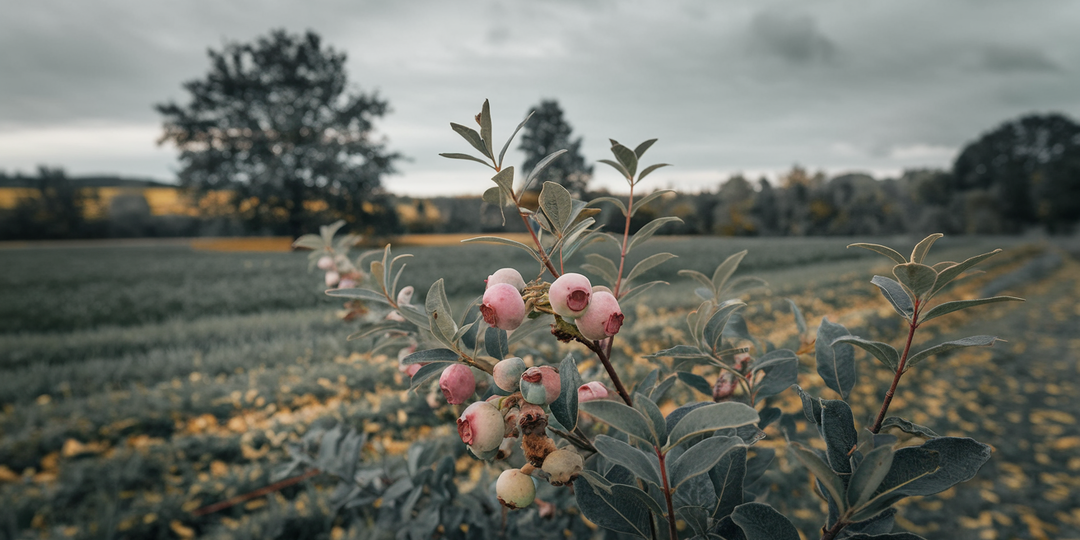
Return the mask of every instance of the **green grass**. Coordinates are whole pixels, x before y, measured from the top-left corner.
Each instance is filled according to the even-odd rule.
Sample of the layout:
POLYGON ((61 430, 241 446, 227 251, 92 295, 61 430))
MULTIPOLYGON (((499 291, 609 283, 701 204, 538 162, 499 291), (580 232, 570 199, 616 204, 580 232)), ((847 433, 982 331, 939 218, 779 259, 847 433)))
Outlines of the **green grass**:
MULTIPOLYGON (((308 272, 304 253, 201 253, 181 247, 5 250, 0 285, 0 463, 21 479, 0 484, 0 537, 175 537, 174 522, 204 537, 275 537, 326 538, 340 521, 329 514, 323 482, 318 479, 269 498, 266 504, 193 519, 190 509, 268 484, 271 467, 286 459, 284 446, 314 426, 338 421, 398 440, 414 436, 422 426, 451 426, 455 410, 428 408, 423 394, 405 393, 393 359, 370 363, 364 356, 371 342, 344 340, 353 329, 333 316, 341 302, 323 295, 320 274, 308 272), (98 447, 82 454, 59 455, 69 440, 98 447), (230 429, 240 418, 251 422, 247 429, 230 429)), ((726 256, 749 249, 740 272, 767 278, 772 289, 755 293, 746 317, 757 333, 793 326, 783 297, 795 297, 812 328, 825 315, 872 339, 896 340, 899 328, 868 281, 874 272, 888 271, 883 259, 864 250, 844 249, 851 239, 674 239, 660 237, 633 254, 630 263, 662 250, 681 256, 646 275, 672 284, 651 291, 635 306, 620 339, 637 351, 669 344, 682 329, 686 309, 694 306, 693 283, 674 272, 683 267, 710 273, 726 256)), ((1065 302, 1079 298, 1074 261, 1066 255, 1063 267, 1032 275, 1000 293, 1033 296, 1026 309, 987 309, 992 331, 1011 341, 994 349, 991 358, 959 356, 934 362, 940 372, 918 371, 920 384, 936 385, 939 379, 979 398, 980 407, 994 407, 993 420, 1013 411, 1059 410, 1080 418, 1080 409, 1066 400, 1068 381, 1076 379, 1075 311, 1062 314, 1065 302), (991 376, 1018 381, 1019 391, 998 380, 999 395, 987 396, 977 390, 991 376), (1026 392, 1027 383, 1046 389, 1047 377, 1059 385, 1053 391, 1026 392)), ((939 521, 939 531, 959 539, 979 537, 957 517, 994 509, 1012 520, 1004 536, 1032 537, 1025 514, 1057 527, 1058 538, 1080 530, 1056 515, 1080 504, 1070 492, 1049 498, 1050 480, 1031 480, 1017 492, 1006 481, 1014 465, 1035 479, 1043 472, 1080 476, 1064 466, 1042 465, 1034 456, 1068 463, 1067 448, 1055 451, 1054 441, 1077 434, 1076 425, 1028 427, 1033 442, 1026 449, 980 422, 977 437, 1002 449, 985 473, 943 503, 957 511, 947 520, 919 500, 901 513, 922 526, 939 521), (1013 506, 997 509, 980 491, 990 490, 1013 506)), ((536 264, 525 254, 506 247, 468 245, 394 250, 412 254, 402 282, 416 286, 419 302, 433 280, 443 277, 454 303, 460 306, 482 292, 484 277, 501 266, 516 266, 527 276, 536 264)), ((1025 247, 1015 238, 943 239, 931 256, 956 260, 996 247, 1008 248, 975 284, 1004 283, 1043 247, 1025 247)), ((802 474, 769 477, 787 491, 803 491, 795 507, 819 511, 802 474)), ((875 363, 860 366, 861 400, 878 400, 881 387, 875 363)), ((936 339, 983 332, 962 320, 923 335, 936 339)), ((944 409, 971 423, 979 419, 960 400, 945 399, 944 409)), ((956 429, 950 413, 926 421, 941 432, 956 429)), ((565 351, 542 339, 534 348, 550 360, 565 351)), ((918 404, 899 400, 897 413, 918 414, 918 404)), ((888 239, 884 243, 909 247, 916 239, 888 239)), ((631 364, 620 347, 615 360, 631 364)), ((802 520, 799 526, 812 532, 813 520, 802 520)), ((811 377, 812 360, 803 369, 811 377)))

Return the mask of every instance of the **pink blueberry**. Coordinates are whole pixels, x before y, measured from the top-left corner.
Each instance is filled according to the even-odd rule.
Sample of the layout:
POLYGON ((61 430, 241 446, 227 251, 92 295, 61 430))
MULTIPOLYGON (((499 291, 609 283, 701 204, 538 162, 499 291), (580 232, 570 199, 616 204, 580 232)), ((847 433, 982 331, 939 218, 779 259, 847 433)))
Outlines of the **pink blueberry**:
POLYGON ((336 271, 328 271, 325 275, 325 282, 326 286, 331 287, 335 286, 339 282, 340 278, 340 274, 336 271))
POLYGON ((334 260, 331 256, 325 255, 318 259, 317 263, 317 267, 321 270, 329 270, 333 269, 335 265, 334 260))
POLYGON ((463 364, 452 364, 441 373, 439 384, 440 388, 446 398, 448 403, 455 404, 461 404, 475 393, 476 383, 474 375, 471 369, 467 366, 463 364))
POLYGON ((516 269, 510 268, 502 268, 493 273, 485 281, 487 289, 495 285, 501 283, 506 283, 514 286, 520 292, 524 290, 526 284, 521 275, 516 269))
POLYGON ((514 286, 506 283, 499 283, 488 288, 484 294, 480 310, 485 321, 493 327, 509 331, 517 328, 523 321, 526 315, 525 305, 520 293, 514 286))
POLYGON ((612 294, 603 291, 593 294, 589 308, 576 322, 577 327, 583 336, 592 340, 601 340, 616 335, 620 329, 624 319, 617 300, 612 294))
POLYGON ((550 304, 554 312, 562 317, 569 318, 575 318, 581 316, 589 306, 592 293, 592 286, 588 278, 583 275, 575 273, 565 273, 554 281, 550 286, 548 295, 550 304))
POLYGON ((520 388, 522 396, 527 402, 538 405, 545 405, 551 403, 557 399, 561 390, 561 379, 556 369, 551 366, 540 366, 527 369, 522 375, 520 381, 520 388))
POLYGON ((479 456, 497 450, 502 442, 505 429, 503 416, 499 409, 486 401, 477 401, 468 406, 457 420, 457 430, 462 441, 469 446, 473 453, 479 456))
POLYGON ((597 381, 593 381, 580 386, 578 390, 578 399, 579 403, 602 399, 606 399, 610 393, 606 387, 601 383, 597 381))
POLYGON ((509 469, 502 472, 496 482, 496 493, 500 503, 510 509, 516 509, 525 507, 531 504, 535 498, 535 485, 531 476, 524 474, 518 469, 509 469))
POLYGON ((340 289, 348 289, 355 288, 357 284, 355 280, 346 278, 340 280, 337 287, 340 289))
POLYGON ((495 384, 501 389, 507 392, 513 392, 518 390, 521 375, 525 372, 526 368, 525 362, 520 357, 512 357, 499 361, 493 368, 493 376, 495 384))

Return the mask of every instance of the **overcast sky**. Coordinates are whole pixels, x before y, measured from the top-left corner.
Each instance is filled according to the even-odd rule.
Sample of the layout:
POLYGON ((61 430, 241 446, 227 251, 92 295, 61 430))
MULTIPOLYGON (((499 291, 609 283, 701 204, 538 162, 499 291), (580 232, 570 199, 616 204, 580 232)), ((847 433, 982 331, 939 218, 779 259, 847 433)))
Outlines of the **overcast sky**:
MULTIPOLYGON (((175 148, 156 146, 162 122, 152 105, 170 100, 187 102, 180 84, 208 72, 207 50, 231 41, 248 41, 275 28, 317 31, 329 45, 348 54, 348 76, 358 90, 379 93, 393 109, 377 126, 391 147, 412 159, 384 183, 393 192, 405 194, 478 193, 489 186, 489 171, 478 164, 442 159, 436 154, 471 150, 448 126, 449 122, 469 123, 485 98, 491 99, 496 139, 503 139, 540 99, 557 98, 591 162, 608 156, 608 137, 632 146, 647 138, 660 138, 645 160, 675 164, 652 175, 650 186, 711 190, 732 173, 777 174, 796 164, 831 173, 854 170, 883 175, 914 167, 947 167, 962 145, 1004 121, 1025 113, 1058 111, 1080 120, 1080 3, 1053 1, 822 1, 818 2, 620 1, 343 1, 334 2, 193 0, 184 2, 0 0, 0 170, 31 172, 38 163, 64 167, 71 174, 108 173, 172 180, 178 167, 175 148)), ((595 183, 620 191, 621 181, 599 164, 595 183)))

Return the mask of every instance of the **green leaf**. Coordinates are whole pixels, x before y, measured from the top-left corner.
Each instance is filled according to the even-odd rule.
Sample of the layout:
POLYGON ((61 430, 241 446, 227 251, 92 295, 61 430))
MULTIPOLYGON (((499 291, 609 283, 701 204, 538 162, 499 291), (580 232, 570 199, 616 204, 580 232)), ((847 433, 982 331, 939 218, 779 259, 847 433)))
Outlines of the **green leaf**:
POLYGON ((934 288, 931 294, 935 294, 942 289, 949 283, 958 278, 963 272, 982 261, 1002 251, 1000 248, 993 251, 971 257, 960 263, 941 270, 934 288))
POLYGON ((882 423, 881 430, 891 427, 894 427, 904 432, 929 439, 940 437, 932 430, 924 426, 916 424, 902 418, 896 417, 886 417, 882 423))
POLYGON ((465 139, 471 145, 482 154, 490 159, 493 157, 488 149, 481 136, 477 131, 466 126, 454 123, 450 123, 451 128, 465 139))
POLYGON ((732 521, 741 529, 747 540, 800 540, 799 533, 792 523, 784 516, 768 505, 763 503, 752 502, 737 506, 731 514, 732 521))
POLYGON ((304 249, 317 250, 324 248, 326 245, 322 237, 314 234, 305 234, 296 239, 292 244, 292 248, 296 249, 300 248, 304 249))
POLYGON ((832 470, 843 476, 852 472, 850 458, 852 451, 858 443, 858 432, 855 427, 852 411, 846 402, 838 400, 826 400, 822 399, 821 406, 822 434, 827 446, 827 457, 832 470))
POLYGON ((712 386, 704 377, 687 371, 677 371, 676 376, 690 387, 707 396, 712 396, 712 386))
POLYGON ((857 336, 847 335, 833 339, 831 344, 833 347, 837 343, 846 343, 857 346, 870 353, 883 364, 895 372, 899 366, 899 352, 893 347, 885 343, 875 341, 867 340, 857 336))
POLYGON ((382 292, 361 288, 349 288, 347 289, 333 289, 326 291, 326 295, 334 297, 353 298, 378 302, 385 304, 389 304, 388 300, 382 292))
POLYGON ((710 291, 712 291, 712 281, 704 274, 700 272, 692 270, 679 270, 677 275, 683 276, 687 276, 697 281, 710 291))
POLYGON ((645 504, 654 513, 658 515, 664 515, 664 510, 654 498, 635 486, 623 484, 614 484, 611 486, 612 496, 618 499, 635 499, 639 502, 645 504))
POLYGON ((598 206, 599 204, 604 202, 614 204, 622 213, 625 216, 627 212, 627 209, 624 203, 619 199, 615 197, 609 196, 604 196, 602 197, 598 197, 593 199, 588 202, 588 206, 598 206))
POLYGON ((792 311, 793 316, 795 320, 796 326, 800 334, 806 333, 808 328, 804 316, 793 300, 789 299, 785 299, 788 303, 792 311))
POLYGON ((421 367, 413 376, 411 380, 410 390, 414 390, 427 380, 441 373, 446 368, 453 364, 452 362, 433 362, 421 367))
POLYGON ((489 101, 485 98, 480 116, 480 124, 481 128, 480 135, 485 145, 486 153, 489 157, 493 157, 492 136, 492 125, 490 111, 489 101))
POLYGON ((544 182, 539 198, 539 206, 548 219, 560 234, 564 232, 570 223, 573 206, 571 194, 562 186, 554 182, 544 182))
MULTIPOLYGON (((669 193, 677 193, 673 190, 665 189, 661 189, 652 192, 639 200, 634 201, 633 207, 629 214, 632 218, 636 214, 638 210, 654 200, 669 193)), ((624 210, 624 216, 626 213, 624 210)))
POLYGON ((345 340, 350 341, 364 338, 374 334, 393 331, 402 332, 408 332, 414 329, 410 324, 393 321, 388 321, 364 328, 359 331, 348 336, 345 340))
POLYGON ((743 503, 744 482, 746 477, 747 467, 747 446, 739 446, 723 456, 708 473, 713 484, 716 506, 712 513, 713 519, 720 520, 730 515, 735 507, 743 503))
POLYGON ((659 487, 662 483, 657 464, 650 459, 648 454, 641 450, 624 442, 606 435, 598 435, 594 441, 594 445, 599 453, 612 462, 624 466, 636 476, 659 487))
POLYGON ((457 362, 461 356, 458 353, 450 349, 440 348, 414 352, 402 359, 401 363, 405 365, 420 363, 443 362, 457 362))
POLYGON ((703 406, 688 413, 675 425, 671 427, 667 442, 664 448, 665 452, 689 437, 703 433, 729 428, 734 428, 757 423, 759 418, 756 410, 742 403, 736 402, 723 402, 703 406))
POLYGON ((779 393, 797 382, 798 372, 798 356, 793 352, 786 349, 777 349, 756 358, 751 366, 751 374, 761 372, 765 374, 764 378, 753 386, 754 400, 774 395, 779 393))
POLYGON ((802 402, 804 415, 808 421, 812 422, 816 425, 821 425, 821 417, 822 407, 820 399, 811 396, 798 385, 793 385, 802 402))
POLYGON ((631 239, 627 247, 627 254, 636 246, 644 242, 656 233, 658 228, 668 223, 675 222, 683 223, 680 218, 671 216, 665 216, 653 220, 648 223, 639 229, 637 233, 631 239))
POLYGON ((936 241, 944 236, 942 233, 933 233, 918 243, 914 248, 911 257, 911 262, 922 264, 930 248, 936 241))
POLYGON ((578 413, 578 388, 583 384, 574 357, 570 353, 560 363, 559 370, 561 387, 559 397, 550 404, 550 409, 557 421, 569 431, 573 431, 577 427, 578 413))
POLYGON ((517 241, 500 237, 490 236, 483 236, 462 240, 461 243, 487 243, 505 245, 521 249, 527 252, 538 262, 543 262, 540 256, 536 253, 534 249, 527 245, 517 241))
POLYGON ((852 247, 856 247, 876 252, 887 257, 898 264, 905 264, 909 261, 902 255, 898 252, 892 249, 882 245, 869 243, 854 243, 847 246, 848 248, 852 247))
POLYGON ((505 142, 499 155, 498 163, 500 168, 501 168, 505 154, 507 151, 512 141, 516 135, 524 126, 534 113, 536 111, 530 111, 523 121, 518 125, 510 137, 505 142))
POLYGON ((580 404, 581 410, 599 419, 614 428, 653 446, 659 445, 658 441, 654 439, 649 423, 645 416, 637 410, 622 403, 604 400, 597 400, 580 404))
POLYGON ((632 399, 633 405, 631 406, 643 415, 647 420, 654 440, 660 441, 663 435, 667 433, 667 428, 665 418, 655 403, 647 396, 639 392, 635 392, 632 399))
POLYGON ((451 340, 457 331, 457 326, 454 320, 445 291, 444 280, 441 278, 431 285, 425 299, 425 308, 430 321, 430 329, 435 337, 450 347, 454 347, 455 343, 451 340))
POLYGON ((685 482, 693 478, 707 473, 730 452, 741 447, 745 448, 742 439, 737 437, 715 436, 701 441, 691 447, 668 466, 670 484, 673 490, 677 490, 685 482))
POLYGON ((599 159, 598 162, 606 164, 616 169, 623 177, 628 179, 632 178, 629 173, 621 164, 611 160, 605 159, 599 159))
POLYGON ((645 152, 658 140, 654 138, 645 141, 641 143, 634 149, 634 153, 637 159, 640 159, 645 152))
POLYGON ((640 183, 644 178, 656 170, 663 167, 670 166, 670 164, 664 163, 660 163, 658 164, 650 165, 643 170, 634 184, 640 183))
POLYGON ((892 465, 894 450, 889 446, 881 446, 869 452, 864 458, 850 480, 847 493, 847 502, 850 507, 856 508, 868 502, 874 493, 881 484, 892 465))
POLYGON ((540 174, 545 169, 557 158, 569 150, 562 149, 551 153, 546 156, 537 163, 527 177, 524 185, 520 191, 524 192, 540 174))
POLYGON ((645 272, 677 256, 668 252, 663 252, 649 256, 636 264, 623 281, 624 283, 628 283, 635 279, 645 272))
POLYGON ((467 160, 474 161, 482 164, 493 169, 496 169, 491 163, 485 160, 468 154, 460 153, 440 153, 439 156, 452 159, 467 160))
POLYGON ((897 313, 910 322, 914 313, 913 301, 906 291, 899 283, 892 279, 882 276, 875 276, 870 282, 878 287, 883 295, 889 302, 897 313))
POLYGON ((538 330, 545 329, 549 329, 554 319, 550 314, 544 314, 538 317, 530 319, 526 319, 521 326, 514 330, 512 334, 508 336, 508 343, 513 344, 522 340, 538 330))
POLYGON ((740 309, 747 305, 740 301, 729 301, 721 305, 711 316, 705 324, 701 333, 703 338, 713 351, 716 351, 720 346, 725 328, 732 315, 740 309))
POLYGON ((918 447, 908 447, 897 450, 897 455, 917 448, 936 453, 940 456, 939 467, 931 474, 922 476, 898 488, 908 495, 926 496, 939 493, 957 484, 970 480, 989 459, 991 455, 991 447, 969 438, 951 437, 938 437, 930 440, 918 447))
POLYGON ((609 494, 602 489, 595 489, 584 474, 574 481, 574 490, 579 509, 586 518, 601 527, 622 533, 647 538, 651 536, 650 515, 650 507, 637 498, 623 493, 616 495, 613 489, 609 494))
POLYGON ((893 268, 893 273, 899 282, 912 292, 917 299, 925 299, 927 294, 932 290, 937 278, 937 273, 929 266, 917 263, 905 263, 907 264, 898 265, 893 268))
POLYGON ((822 377, 826 385, 846 399, 856 382, 856 369, 854 361, 854 352, 852 346, 844 343, 833 345, 834 341, 843 336, 850 334, 842 325, 831 322, 824 316, 817 332, 817 339, 815 345, 815 354, 818 374, 822 377))
POLYGON ((713 290, 716 291, 718 296, 724 289, 724 287, 730 277, 737 269, 739 264, 749 251, 744 250, 727 257, 715 270, 711 280, 713 290))
POLYGON ((852 521, 861 521, 873 517, 904 497, 912 495, 904 489, 924 478, 928 478, 938 470, 941 458, 938 452, 922 447, 906 447, 895 451, 890 468, 869 500, 850 516, 852 521))
POLYGON ((489 355, 497 360, 506 359, 509 355, 509 349, 507 333, 505 330, 490 327, 485 330, 484 341, 485 350, 489 355))
POLYGON ((499 171, 491 178, 500 188, 504 190, 507 195, 513 194, 514 169, 513 165, 499 171))
POLYGON ((923 314, 919 322, 921 324, 938 317, 960 310, 980 305, 1009 301, 1025 301, 1024 299, 1008 296, 997 296, 989 298, 946 302, 935 306, 923 314))
POLYGON ((612 145, 611 150, 620 164, 621 164, 628 174, 627 175, 628 180, 632 180, 636 174, 637 166, 637 157, 632 150, 618 143, 612 145))
POLYGON ((398 312, 407 320, 417 326, 425 329, 429 327, 429 320, 425 311, 418 306, 410 304, 400 305, 399 306, 398 312))
POLYGON ((802 464, 816 477, 838 507, 842 513, 846 506, 845 489, 843 481, 816 453, 796 442, 789 442, 788 446, 793 451, 796 458, 802 464))
POLYGON ((621 304, 625 305, 637 296, 656 285, 668 285, 669 283, 664 281, 657 280, 637 285, 629 289, 621 291, 618 299, 621 304))
POLYGON ((583 269, 593 273, 606 281, 612 288, 618 279, 618 269, 613 261, 607 257, 594 253, 590 253, 584 256, 589 263, 581 266, 583 269))
POLYGON ((963 338, 958 340, 948 341, 926 349, 914 354, 908 358, 905 370, 927 359, 932 356, 944 353, 955 349, 976 346, 990 346, 1000 339, 994 336, 981 335, 963 338))

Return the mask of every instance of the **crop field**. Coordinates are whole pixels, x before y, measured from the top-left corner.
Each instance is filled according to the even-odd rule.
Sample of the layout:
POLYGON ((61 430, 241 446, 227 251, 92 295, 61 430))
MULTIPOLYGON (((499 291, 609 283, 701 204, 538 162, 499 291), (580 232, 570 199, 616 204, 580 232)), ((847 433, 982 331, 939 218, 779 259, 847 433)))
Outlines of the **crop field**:
MULTIPOLYGON (((345 340, 355 327, 336 316, 342 302, 324 295, 321 274, 311 271, 304 253, 203 251, 174 245, 0 249, 0 538, 344 538, 365 533, 366 525, 336 517, 329 504, 332 482, 318 476, 213 514, 195 516, 195 509, 269 485, 275 468, 289 460, 284 446, 314 430, 342 423, 368 433, 365 460, 399 460, 411 439, 442 437, 455 442, 460 472, 476 467, 452 427, 460 408, 429 398, 429 388, 413 393, 397 368, 397 350, 372 350, 370 339, 345 340)), ((948 293, 950 299, 1009 293, 1028 302, 995 304, 953 314, 920 331, 920 342, 936 342, 976 334, 993 334, 1007 340, 989 348, 971 348, 926 362, 906 376, 890 411, 945 435, 970 436, 993 446, 994 455, 973 480, 940 494, 902 502, 897 524, 932 539, 1080 538, 1080 245, 1075 238, 1055 241, 1000 237, 946 238, 935 246, 930 260, 957 260, 1001 246, 1005 251, 986 263, 986 273, 964 281, 948 293)), ((615 345, 614 360, 632 384, 651 368, 644 356, 675 344, 685 333, 685 314, 696 305, 693 283, 675 272, 683 267, 709 273, 728 255, 749 249, 739 274, 764 277, 771 287, 750 294, 744 316, 755 336, 777 343, 799 338, 785 298, 799 305, 813 333, 823 316, 869 339, 897 343, 902 339, 900 323, 869 279, 889 269, 877 254, 844 247, 852 241, 874 241, 908 250, 918 239, 718 239, 655 237, 636 257, 667 250, 680 256, 649 272, 648 278, 667 281, 623 308, 628 320, 615 345)), ((418 299, 441 276, 456 312, 482 293, 484 277, 501 266, 515 266, 530 280, 538 271, 527 254, 506 247, 471 244, 394 249, 413 254, 401 280, 416 287, 418 299)), ((806 538, 814 538, 825 505, 811 494, 811 476, 784 452, 784 436, 772 425, 758 446, 777 449, 777 458, 764 480, 772 485, 766 500, 791 517, 806 538)), ((893 375, 859 351, 859 381, 850 400, 860 426, 874 413, 893 375)), ((586 379, 604 380, 582 348, 537 336, 530 353, 554 363, 569 350, 579 353, 586 379)), ((800 384, 814 394, 835 398, 816 376, 812 354, 800 356, 800 384)), ((788 390, 768 402, 798 416, 800 432, 808 432, 798 397, 788 390)), ((683 401, 706 399, 681 386, 669 397, 683 401)))

